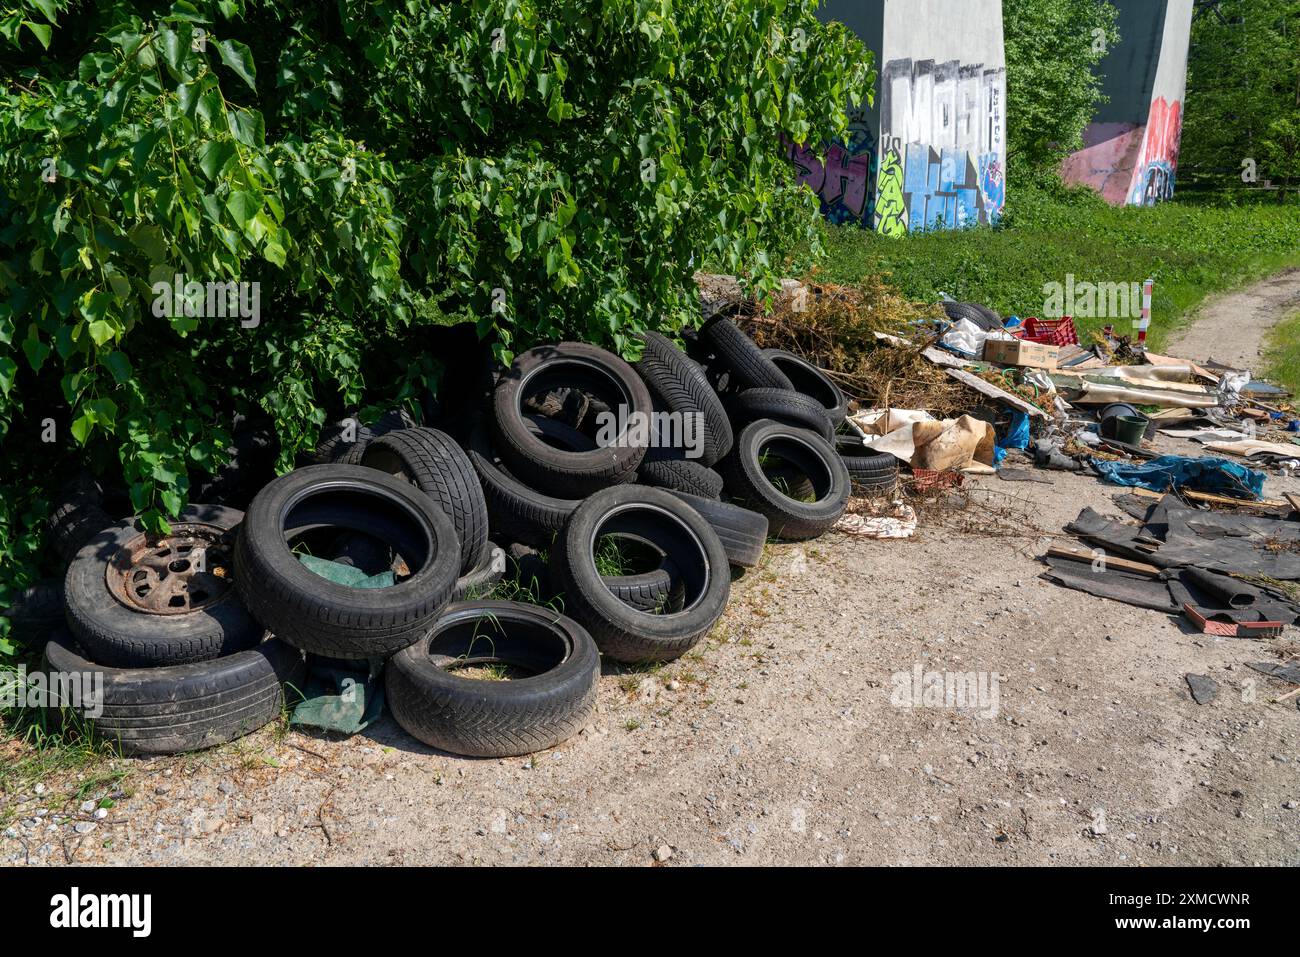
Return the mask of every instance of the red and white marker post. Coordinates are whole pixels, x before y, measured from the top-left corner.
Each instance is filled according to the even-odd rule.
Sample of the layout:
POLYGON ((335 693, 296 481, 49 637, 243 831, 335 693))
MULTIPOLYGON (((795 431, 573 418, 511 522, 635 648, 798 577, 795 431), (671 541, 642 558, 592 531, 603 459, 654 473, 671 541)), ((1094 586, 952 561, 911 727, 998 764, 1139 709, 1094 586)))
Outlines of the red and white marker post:
POLYGON ((1151 310, 1154 280, 1148 279, 1143 285, 1141 317, 1136 324, 1139 346, 1145 347, 1146 340, 1151 318, 1151 310))

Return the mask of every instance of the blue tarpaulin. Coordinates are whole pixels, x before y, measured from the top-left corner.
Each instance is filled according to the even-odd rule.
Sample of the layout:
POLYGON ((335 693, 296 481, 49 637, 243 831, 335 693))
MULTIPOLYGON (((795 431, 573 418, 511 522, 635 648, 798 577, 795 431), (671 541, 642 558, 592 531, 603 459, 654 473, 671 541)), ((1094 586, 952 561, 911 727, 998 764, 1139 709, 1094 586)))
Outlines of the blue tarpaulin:
POLYGON ((1091 467, 1106 481, 1123 486, 1144 488, 1158 492, 1186 489, 1257 499, 1262 497, 1265 474, 1224 459, 1207 457, 1197 458, 1174 456, 1163 456, 1141 464, 1092 460, 1091 467))

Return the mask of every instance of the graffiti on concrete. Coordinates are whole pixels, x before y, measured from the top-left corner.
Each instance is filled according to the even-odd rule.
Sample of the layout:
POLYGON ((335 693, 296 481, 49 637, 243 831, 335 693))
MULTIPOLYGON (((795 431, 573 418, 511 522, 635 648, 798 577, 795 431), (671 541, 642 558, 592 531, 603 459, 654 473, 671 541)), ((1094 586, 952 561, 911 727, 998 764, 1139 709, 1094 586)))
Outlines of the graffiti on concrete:
POLYGON ((898 59, 888 62, 882 76, 881 107, 882 155, 875 215, 876 231, 889 234, 997 223, 1005 204, 1005 68, 985 69, 983 64, 963 65, 958 61, 898 59), (901 172, 901 211, 895 196, 886 208, 886 167, 891 178, 901 172))
POLYGON ((1141 147, 1145 127, 1129 122, 1099 122, 1090 124, 1083 133, 1084 148, 1068 156, 1062 164, 1062 178, 1066 183, 1087 185, 1099 193, 1109 204, 1117 206, 1127 203, 1133 180, 1133 164, 1141 147))
POLYGON ((1153 101, 1140 154, 1135 165, 1133 184, 1128 199, 1129 205, 1148 206, 1173 197, 1181 138, 1181 102, 1176 100, 1171 104, 1162 96, 1153 101))
POLYGON ((875 141, 870 125, 862 111, 850 111, 848 134, 843 141, 833 141, 827 149, 824 160, 813 149, 784 140, 787 156, 795 168, 798 182, 807 186, 820 196, 822 214, 835 224, 854 223, 867 227, 873 223, 874 210, 872 200, 876 170, 875 141))
POLYGON ((882 154, 878 178, 878 187, 875 208, 875 228, 880 234, 897 237, 907 233, 907 210, 904 192, 904 172, 898 144, 896 139, 885 146, 882 154))

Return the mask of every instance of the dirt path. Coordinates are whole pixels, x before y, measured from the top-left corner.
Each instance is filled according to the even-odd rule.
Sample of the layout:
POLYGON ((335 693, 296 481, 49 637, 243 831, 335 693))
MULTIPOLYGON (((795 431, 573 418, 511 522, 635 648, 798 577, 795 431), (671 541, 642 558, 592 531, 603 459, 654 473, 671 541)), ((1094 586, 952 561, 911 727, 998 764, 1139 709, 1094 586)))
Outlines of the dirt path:
MULTIPOLYGON (((68 775, 7 799, 14 825, 0 840, 0 861, 11 863, 534 863, 652 865, 727 864, 1300 864, 1300 713, 1295 700, 1273 703, 1288 686, 1249 670, 1247 662, 1300 656, 1300 632, 1269 641, 1208 638, 1167 617, 1041 582, 1036 557, 1084 505, 1116 516, 1115 489, 1084 475, 1050 473, 1051 486, 981 478, 982 500, 1011 523, 1011 534, 991 536, 974 530, 990 512, 979 508, 927 523, 911 541, 875 542, 828 536, 814 543, 771 547, 763 564, 736 581, 725 620, 694 653, 652 674, 605 667, 596 711, 583 733, 556 749, 527 758, 472 760, 432 751, 387 720, 348 740, 267 728, 230 746, 181 757, 115 762, 126 776, 116 785, 68 775), (910 699, 915 674, 973 674, 989 694, 973 707, 957 708, 910 699), (117 803, 92 830, 56 817, 107 795, 117 803), (1221 686, 1217 699, 1199 706, 1188 693, 1187 674, 1208 675, 1221 686)), ((1196 357, 1233 361, 1213 331, 1196 330, 1208 347, 1196 357)), ((1219 303, 1205 322, 1239 326, 1244 316, 1219 303)), ((1300 491, 1300 481, 1269 478, 1266 495, 1300 491)), ((1186 452, 1190 447, 1162 437, 1161 451, 1186 452)), ((1268 311, 1286 295, 1259 294, 1268 311)))
POLYGON ((1300 269, 1292 269, 1237 291, 1214 297, 1199 308, 1190 325, 1176 333, 1167 348, 1169 354, 1198 361, 1212 360, 1261 374, 1260 362, 1269 332, 1278 322, 1300 310, 1300 269))

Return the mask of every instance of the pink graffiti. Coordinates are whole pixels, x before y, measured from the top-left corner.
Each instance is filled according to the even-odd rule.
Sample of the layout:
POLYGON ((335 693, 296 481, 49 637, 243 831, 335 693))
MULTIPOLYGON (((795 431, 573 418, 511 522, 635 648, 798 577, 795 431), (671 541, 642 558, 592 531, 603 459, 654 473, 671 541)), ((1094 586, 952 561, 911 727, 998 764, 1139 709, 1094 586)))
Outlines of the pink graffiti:
POLYGON ((1164 97, 1158 97, 1152 104, 1142 148, 1135 166, 1134 179, 1128 201, 1135 205, 1152 205, 1173 196, 1181 137, 1181 102, 1175 101, 1171 106, 1164 97))
POLYGON ((838 144, 832 144, 827 150, 825 165, 814 151, 806 147, 787 142, 790 160, 795 164, 798 182, 809 186, 828 205, 838 200, 842 201, 844 206, 860 217, 865 210, 869 186, 871 157, 869 153, 853 155, 838 144))
POLYGON ((1165 162, 1176 169, 1181 137, 1181 101, 1175 101, 1171 106, 1164 97, 1158 97, 1152 104, 1149 116, 1145 144, 1137 165, 1140 169, 1153 162, 1165 162))

